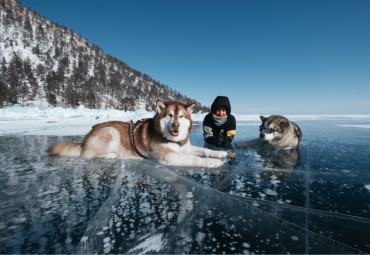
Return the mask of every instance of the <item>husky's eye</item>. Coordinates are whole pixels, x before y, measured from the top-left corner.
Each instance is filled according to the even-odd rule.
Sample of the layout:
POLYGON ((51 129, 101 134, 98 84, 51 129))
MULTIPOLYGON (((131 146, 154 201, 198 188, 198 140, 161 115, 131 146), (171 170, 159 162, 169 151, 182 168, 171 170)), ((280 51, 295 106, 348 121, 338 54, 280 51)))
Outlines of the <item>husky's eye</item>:
POLYGON ((184 116, 185 115, 180 115, 179 118, 183 118, 184 116))
POLYGON ((172 118, 174 116, 171 114, 167 114, 167 117, 172 118))

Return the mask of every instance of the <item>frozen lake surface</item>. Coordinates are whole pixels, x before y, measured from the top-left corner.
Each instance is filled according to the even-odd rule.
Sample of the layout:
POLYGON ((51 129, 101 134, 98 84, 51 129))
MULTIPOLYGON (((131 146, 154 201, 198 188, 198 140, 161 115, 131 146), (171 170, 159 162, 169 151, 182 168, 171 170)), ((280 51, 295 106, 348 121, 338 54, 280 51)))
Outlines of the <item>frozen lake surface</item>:
MULTIPOLYGON (((172 167, 159 164, 151 160, 83 159, 79 158, 51 157, 44 154, 44 150, 55 143, 63 141, 81 141, 83 136, 67 136, 7 134, 0 137, 0 253, 130 253, 134 254, 157 253, 348 253, 370 253, 370 119, 329 118, 313 120, 294 120, 303 130, 303 139, 300 145, 300 152, 279 150, 272 151, 236 149, 236 160, 229 162, 219 169, 172 167)), ((258 136, 259 120, 238 121, 236 141, 250 140, 258 136)), ((201 122, 195 122, 190 139, 193 145, 204 146, 202 135, 201 122)))

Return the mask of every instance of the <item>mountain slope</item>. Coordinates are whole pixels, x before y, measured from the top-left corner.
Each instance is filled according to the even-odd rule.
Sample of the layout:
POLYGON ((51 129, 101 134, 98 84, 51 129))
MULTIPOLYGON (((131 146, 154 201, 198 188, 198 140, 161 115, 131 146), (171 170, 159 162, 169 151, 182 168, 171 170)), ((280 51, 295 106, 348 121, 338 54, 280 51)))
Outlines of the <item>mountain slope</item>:
MULTIPOLYGON (((144 109, 153 111, 155 103, 158 98, 165 100, 177 100, 185 103, 196 102, 163 84, 153 79, 149 75, 141 73, 114 57, 104 53, 97 45, 91 44, 69 29, 47 20, 34 11, 28 10, 19 2, 12 0, 0 0, 0 107, 16 104, 27 105, 40 104, 68 107, 76 107, 80 105, 84 105, 89 108, 105 108, 112 107, 117 109, 130 110, 144 109)), ((202 107, 198 101, 196 110, 208 111, 208 107, 202 107)))

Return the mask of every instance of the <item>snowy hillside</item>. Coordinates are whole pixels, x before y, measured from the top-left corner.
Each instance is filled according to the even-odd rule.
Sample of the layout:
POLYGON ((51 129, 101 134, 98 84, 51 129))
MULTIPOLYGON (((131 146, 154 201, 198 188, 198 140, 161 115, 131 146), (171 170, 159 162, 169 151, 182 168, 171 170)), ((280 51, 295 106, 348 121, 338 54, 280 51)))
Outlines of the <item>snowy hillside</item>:
MULTIPOLYGON (((125 63, 112 56, 106 54, 96 45, 91 44, 69 29, 47 20, 34 11, 27 10, 21 3, 13 0, 0 0, 0 107, 16 104, 25 105, 41 105, 61 106, 67 108, 75 108, 82 105, 92 109, 108 108, 112 107, 116 109, 129 110, 143 110, 152 111, 156 100, 160 98, 164 100, 177 100, 188 103, 197 101, 186 97, 155 80, 149 76, 131 68, 125 63)), ((196 111, 208 109, 198 104, 196 111)))

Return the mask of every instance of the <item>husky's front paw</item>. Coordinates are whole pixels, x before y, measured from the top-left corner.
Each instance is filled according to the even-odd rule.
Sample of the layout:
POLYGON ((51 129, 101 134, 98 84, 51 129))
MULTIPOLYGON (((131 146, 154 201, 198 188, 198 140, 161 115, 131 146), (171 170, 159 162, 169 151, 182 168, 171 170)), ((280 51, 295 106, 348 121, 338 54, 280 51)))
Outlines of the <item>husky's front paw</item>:
POLYGON ((212 157, 219 158, 226 158, 228 156, 228 152, 224 151, 214 151, 213 155, 212 156, 212 157))
POLYGON ((206 163, 206 167, 217 168, 223 165, 224 163, 224 162, 218 159, 216 159, 208 158, 206 163))

